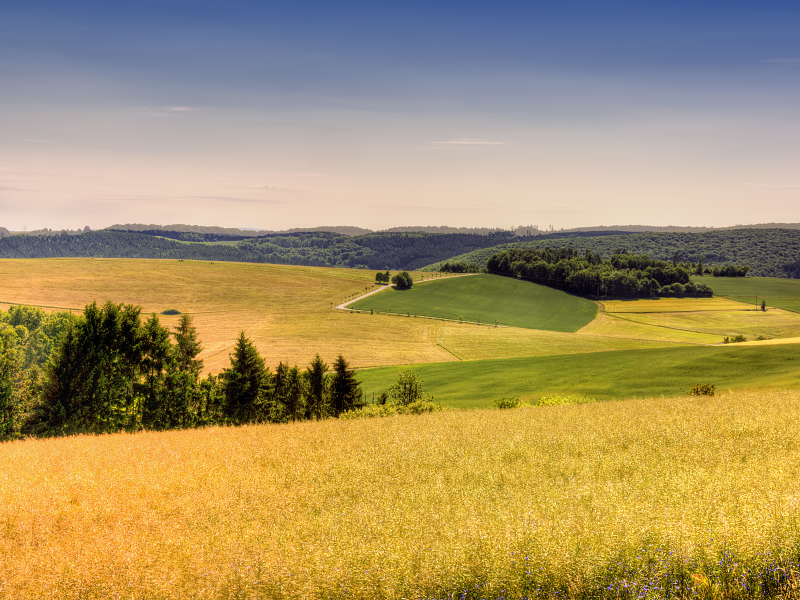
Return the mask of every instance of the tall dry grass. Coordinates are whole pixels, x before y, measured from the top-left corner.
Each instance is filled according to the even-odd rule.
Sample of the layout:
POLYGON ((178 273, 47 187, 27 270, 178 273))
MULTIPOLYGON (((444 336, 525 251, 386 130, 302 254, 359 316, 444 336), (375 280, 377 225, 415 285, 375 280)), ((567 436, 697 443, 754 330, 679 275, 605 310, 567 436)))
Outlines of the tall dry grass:
POLYGON ((757 392, 717 396, 478 411, 452 411, 422 416, 14 442, 0 446, 0 598, 383 598, 680 597, 695 593, 708 597, 759 597, 791 593, 797 581, 800 499, 800 392, 757 392))

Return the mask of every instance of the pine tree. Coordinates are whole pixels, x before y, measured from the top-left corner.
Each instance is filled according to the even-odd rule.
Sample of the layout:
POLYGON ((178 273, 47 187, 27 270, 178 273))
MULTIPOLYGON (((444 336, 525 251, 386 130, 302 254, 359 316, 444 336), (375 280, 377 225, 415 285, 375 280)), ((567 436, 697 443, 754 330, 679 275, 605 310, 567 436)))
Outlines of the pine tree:
POLYGON ((341 413, 358 408, 362 406, 360 385, 355 378, 354 370, 350 369, 346 360, 340 354, 334 364, 333 371, 334 371, 331 382, 331 406, 334 416, 338 417, 341 413))
POLYGON ((18 360, 15 349, 12 345, 11 337, 0 332, 0 441, 11 439, 16 434, 16 408, 14 394, 14 387, 18 364, 18 360))
POLYGON ((326 374, 328 370, 328 365, 323 361, 321 357, 317 354, 305 372, 305 376, 307 384, 306 389, 306 401, 305 405, 306 411, 306 418, 314 418, 321 419, 327 414, 326 389, 327 389, 326 374))
POLYGON ((231 367, 223 372, 225 402, 222 413, 228 422, 236 424, 249 423, 264 417, 260 414, 268 382, 268 372, 261 357, 253 344, 242 331, 237 341, 234 351, 230 356, 231 367))

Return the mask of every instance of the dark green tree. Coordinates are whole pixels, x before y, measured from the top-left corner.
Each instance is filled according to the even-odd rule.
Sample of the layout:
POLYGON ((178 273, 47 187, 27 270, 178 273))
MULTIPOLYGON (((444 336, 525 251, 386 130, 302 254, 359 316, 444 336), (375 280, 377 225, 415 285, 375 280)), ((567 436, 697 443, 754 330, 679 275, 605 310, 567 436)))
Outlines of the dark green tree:
POLYGON ((264 419, 263 408, 266 393, 268 389, 268 371, 262 358, 250 339, 249 340, 242 330, 230 358, 231 366, 222 373, 225 400, 222 413, 227 422, 234 424, 242 424, 264 419))
POLYGON ((197 337, 197 333, 190 315, 182 314, 179 323, 175 328, 174 334, 175 340, 174 356, 177 363, 177 369, 182 372, 194 373, 199 375, 203 365, 203 361, 196 358, 202 349, 197 337))
POLYGON ((358 408, 363 406, 362 399, 362 395, 359 382, 355 378, 354 370, 350 369, 346 360, 340 354, 334 364, 330 390, 331 400, 331 408, 334 416, 338 417, 341 413, 358 408))
POLYGON ((64 335, 45 374, 41 395, 25 427, 30 433, 52 435, 81 432, 103 433, 135 428, 138 424, 137 383, 142 363, 142 338, 139 307, 108 302, 101 308, 95 303, 87 306, 82 317, 64 335))
POLYGON ((410 274, 406 271, 402 271, 391 278, 391 282, 395 285, 397 289, 410 289, 413 285, 413 280, 410 274))
POLYGON ((157 316, 153 313, 143 326, 141 337, 141 369, 143 377, 141 382, 136 385, 141 396, 141 423, 146 428, 166 428, 170 426, 168 415, 169 408, 166 404, 166 392, 165 388, 166 370, 170 367, 172 350, 169 331, 161 325, 157 316))
POLYGON ((15 436, 17 425, 17 413, 14 393, 18 367, 17 351, 12 340, 11 333, 0 332, 0 441, 11 439, 15 436))
POLYGON ((317 353, 305 372, 305 376, 307 384, 305 388, 305 402, 306 418, 312 418, 321 419, 328 413, 327 400, 327 389, 326 374, 328 370, 328 366, 317 353))

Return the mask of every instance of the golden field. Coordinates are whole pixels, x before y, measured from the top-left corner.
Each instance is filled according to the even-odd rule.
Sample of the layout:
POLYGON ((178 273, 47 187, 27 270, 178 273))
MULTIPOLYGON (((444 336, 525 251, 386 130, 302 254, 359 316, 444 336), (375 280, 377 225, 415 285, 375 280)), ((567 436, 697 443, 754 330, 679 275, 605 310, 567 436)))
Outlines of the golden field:
POLYGON ((13 442, 0 445, 0 597, 12 599, 323 598, 460 598, 589 597, 663 596, 733 597, 759 597, 753 582, 777 580, 788 598, 799 576, 785 567, 798 556, 800 498, 800 392, 755 392, 506 410, 450 411, 422 416, 68 438, 13 442))
MULTIPOLYGON (((351 313, 331 308, 374 287, 374 271, 241 263, 214 263, 194 261, 78 258, 74 259, 0 259, 0 278, 4 283, 0 296, 0 309, 12 303, 78 311, 91 301, 125 303, 142 306, 144 315, 172 308, 192 315, 204 350, 201 356, 208 372, 218 372, 229 365, 228 356, 241 329, 253 340, 269 366, 275 367, 280 361, 306 366, 317 352, 330 364, 340 352, 355 367, 587 352, 672 345, 686 340, 639 336, 626 329, 621 335, 587 331, 582 336, 517 328, 497 328, 429 319, 351 313)), ((163 324, 175 325, 180 317, 160 315, 163 324)), ((430 272, 414 276, 429 278, 430 272)))

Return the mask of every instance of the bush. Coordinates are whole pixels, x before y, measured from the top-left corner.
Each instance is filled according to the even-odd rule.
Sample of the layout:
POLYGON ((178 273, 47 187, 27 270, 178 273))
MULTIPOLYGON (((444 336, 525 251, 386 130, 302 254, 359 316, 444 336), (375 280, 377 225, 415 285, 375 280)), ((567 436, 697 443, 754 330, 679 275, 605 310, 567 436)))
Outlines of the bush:
POLYGON ((728 343, 733 343, 746 342, 747 340, 744 335, 739 334, 739 335, 728 337, 726 336, 723 341, 723 343, 727 344, 728 343))
POLYGON ((698 396, 702 395, 713 396, 715 395, 715 384, 701 383, 696 384, 692 384, 689 391, 687 393, 688 396, 698 396))
POLYGON ((339 415, 339 419, 352 419, 386 417, 395 415, 412 414, 420 414, 438 411, 442 408, 430 400, 421 399, 405 405, 393 404, 371 404, 361 408, 345 412, 339 415))
POLYGON ((496 408, 501 409, 517 408, 517 407, 521 406, 521 402, 518 397, 510 398, 502 397, 494 402, 496 408))
POLYGON ((560 405, 590 403, 596 402, 596 399, 584 396, 576 395, 559 395, 554 395, 543 396, 537 403, 538 406, 560 405))
POLYGON ((162 311, 161 315, 178 315, 182 313, 176 309, 169 309, 162 311))

